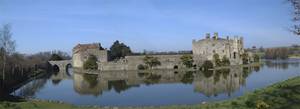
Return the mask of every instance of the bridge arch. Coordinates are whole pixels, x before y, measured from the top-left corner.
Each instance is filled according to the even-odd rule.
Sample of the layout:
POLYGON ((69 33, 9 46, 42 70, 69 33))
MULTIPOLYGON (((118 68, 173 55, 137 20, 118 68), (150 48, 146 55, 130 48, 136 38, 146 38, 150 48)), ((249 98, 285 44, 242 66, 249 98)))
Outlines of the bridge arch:
POLYGON ((68 76, 72 76, 71 71, 70 73, 69 68, 73 67, 72 66, 72 60, 62 60, 58 61, 49 61, 49 62, 53 69, 53 71, 58 73, 58 72, 66 74, 68 76))
POLYGON ((65 67, 65 71, 68 76, 71 76, 72 75, 70 71, 69 72, 69 68, 72 68, 72 64, 70 63, 68 63, 65 67))
POLYGON ((55 64, 56 65, 52 65, 52 69, 55 75, 56 74, 59 72, 60 72, 60 70, 59 66, 55 64))

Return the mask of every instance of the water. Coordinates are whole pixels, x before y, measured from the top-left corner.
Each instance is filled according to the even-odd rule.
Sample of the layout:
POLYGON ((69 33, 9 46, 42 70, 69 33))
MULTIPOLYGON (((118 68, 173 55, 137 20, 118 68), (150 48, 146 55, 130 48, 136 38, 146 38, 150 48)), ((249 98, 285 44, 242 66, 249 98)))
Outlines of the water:
POLYGON ((128 72, 124 71, 118 72, 103 72, 98 75, 81 74, 85 72, 80 72, 70 69, 68 73, 64 72, 55 73, 51 77, 47 77, 32 81, 19 89, 13 93, 15 95, 35 98, 47 100, 58 100, 77 105, 88 105, 111 106, 159 106, 163 105, 198 104, 205 101, 206 102, 224 100, 241 96, 256 89, 265 87, 277 82, 282 81, 295 76, 300 76, 300 60, 292 59, 293 60, 279 61, 268 61, 263 65, 259 67, 243 68, 239 67, 211 72, 176 71, 161 70, 148 73, 133 71, 128 72))

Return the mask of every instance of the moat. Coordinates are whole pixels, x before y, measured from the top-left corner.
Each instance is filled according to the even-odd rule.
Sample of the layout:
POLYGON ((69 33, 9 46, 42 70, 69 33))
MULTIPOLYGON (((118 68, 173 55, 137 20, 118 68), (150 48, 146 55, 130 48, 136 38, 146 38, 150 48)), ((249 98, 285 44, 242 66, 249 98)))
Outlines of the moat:
POLYGON ((102 72, 97 75, 89 74, 83 74, 86 72, 79 72, 69 68, 67 72, 58 72, 46 77, 34 80, 25 85, 16 91, 12 93, 13 95, 46 100, 57 100, 77 105, 119 106, 152 106, 169 105, 192 104, 198 104, 203 102, 207 102, 225 100, 241 96, 248 92, 253 91, 258 88, 262 88, 277 82, 282 81, 295 76, 300 76, 300 59, 289 59, 291 60, 279 61, 266 61, 260 66, 244 67, 233 67, 229 69, 225 69, 206 72, 195 71, 167 70, 155 70, 150 72, 144 71, 126 71, 102 72))

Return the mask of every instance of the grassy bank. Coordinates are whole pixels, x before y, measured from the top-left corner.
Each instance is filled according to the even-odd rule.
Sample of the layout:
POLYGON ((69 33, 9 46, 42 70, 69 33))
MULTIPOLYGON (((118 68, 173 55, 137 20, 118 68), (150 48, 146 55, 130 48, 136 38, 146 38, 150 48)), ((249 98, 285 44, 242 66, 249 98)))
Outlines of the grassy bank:
MULTIPOLYGON (((257 90, 253 92, 247 94, 241 97, 226 101, 194 105, 167 106, 157 107, 136 107, 136 109, 164 109, 300 109, 300 77, 297 77, 275 84, 266 88, 257 90)), ((37 101, 35 100, 23 101, 22 100, 17 102, 15 101, 0 101, 0 109, 94 109, 98 107, 78 107, 68 104, 55 102, 37 101)), ((130 109, 130 107, 123 107, 126 109, 130 109)), ((119 107, 119 109, 123 109, 124 108, 119 107)), ((118 108, 113 108, 116 109, 118 108)))

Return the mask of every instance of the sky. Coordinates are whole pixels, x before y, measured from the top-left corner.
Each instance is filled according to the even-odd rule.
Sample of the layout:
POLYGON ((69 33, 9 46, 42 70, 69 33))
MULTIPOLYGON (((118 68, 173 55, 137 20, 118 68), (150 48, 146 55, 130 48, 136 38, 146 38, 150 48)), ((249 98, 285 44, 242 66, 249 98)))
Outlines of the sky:
POLYGON ((282 0, 0 0, 0 25, 9 23, 12 27, 13 39, 16 40, 18 52, 31 54, 42 51, 57 50, 61 50, 70 53, 73 47, 79 43, 91 43, 100 42, 104 48, 109 48, 114 41, 118 40, 130 46, 132 50, 137 52, 145 50, 154 51, 169 51, 192 50, 192 39, 203 39, 206 33, 211 33, 218 32, 221 37, 231 36, 232 37, 236 35, 244 37, 244 43, 245 47, 260 46, 266 47, 287 46, 293 44, 300 44, 300 37, 293 34, 288 30, 292 25, 292 9, 289 4, 282 0))

